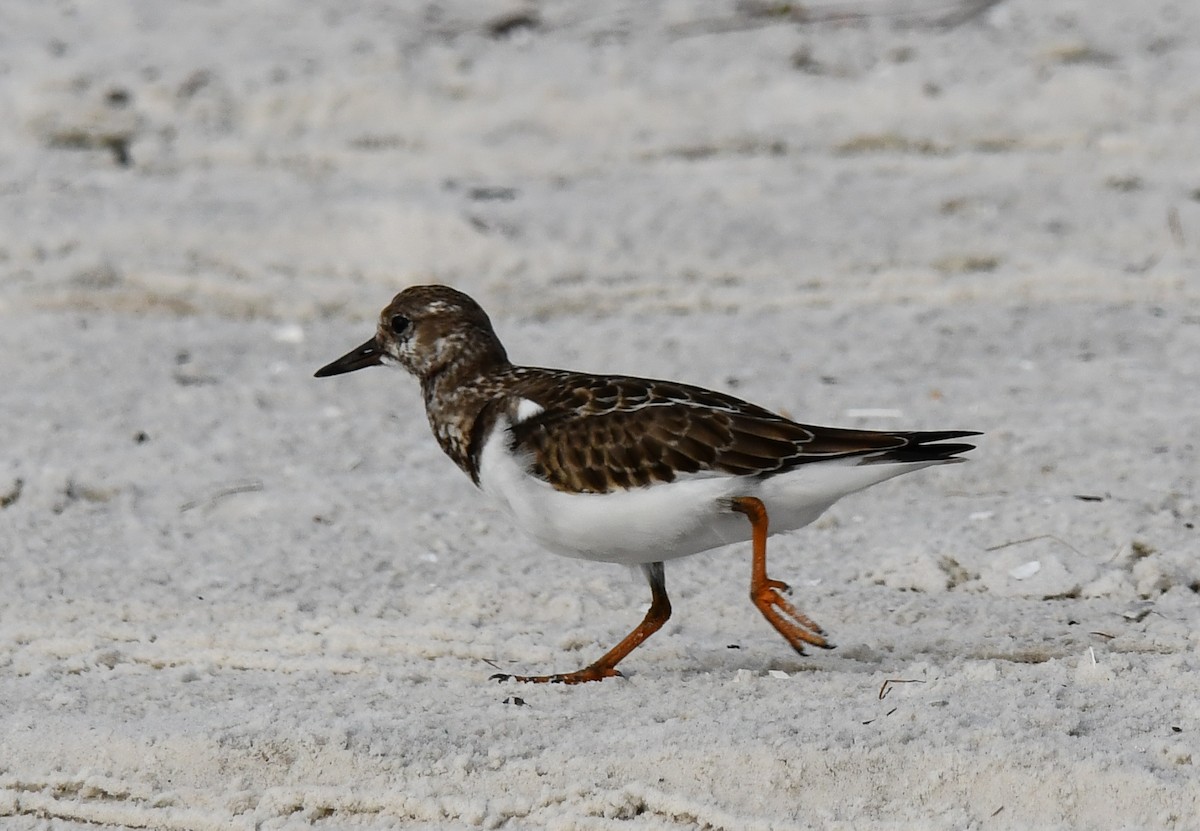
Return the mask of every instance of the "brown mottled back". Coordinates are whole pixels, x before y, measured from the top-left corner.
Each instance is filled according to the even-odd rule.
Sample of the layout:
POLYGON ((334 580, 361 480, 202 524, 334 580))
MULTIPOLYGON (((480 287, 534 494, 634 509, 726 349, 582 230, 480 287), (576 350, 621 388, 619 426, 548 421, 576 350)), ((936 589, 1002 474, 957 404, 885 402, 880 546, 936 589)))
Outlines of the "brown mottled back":
POLYGON ((512 426, 514 447, 532 454, 532 472, 562 491, 596 493, 673 481, 677 476, 707 472, 747 475, 770 475, 809 461, 900 448, 909 443, 905 435, 804 426, 731 396, 677 383, 627 377, 598 376, 554 370, 514 367, 500 374, 510 395, 532 401, 543 407, 541 414, 512 426))

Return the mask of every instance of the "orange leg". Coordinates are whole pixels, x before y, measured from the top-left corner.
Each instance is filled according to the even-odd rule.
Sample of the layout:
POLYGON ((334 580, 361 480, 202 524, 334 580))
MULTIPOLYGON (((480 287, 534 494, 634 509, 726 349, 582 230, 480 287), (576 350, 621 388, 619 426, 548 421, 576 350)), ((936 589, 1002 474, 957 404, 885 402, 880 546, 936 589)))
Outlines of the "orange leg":
POLYGON ((768 517, 766 508, 760 499, 752 497, 739 497, 731 500, 731 509, 748 517, 752 527, 753 560, 750 593, 751 600, 767 620, 799 654, 804 655, 805 651, 803 647, 805 643, 822 648, 833 648, 824 636, 824 631, 816 623, 793 607, 780 592, 790 593, 790 587, 784 582, 768 578, 766 571, 766 542, 768 530, 768 517))
POLYGON ((575 684, 622 676, 615 666, 663 625, 670 618, 671 606, 666 592, 663 563, 657 562, 642 566, 652 589, 652 603, 643 621, 619 643, 600 658, 585 668, 572 672, 542 676, 525 676, 502 674, 492 675, 492 679, 502 681, 510 679, 523 682, 575 684))

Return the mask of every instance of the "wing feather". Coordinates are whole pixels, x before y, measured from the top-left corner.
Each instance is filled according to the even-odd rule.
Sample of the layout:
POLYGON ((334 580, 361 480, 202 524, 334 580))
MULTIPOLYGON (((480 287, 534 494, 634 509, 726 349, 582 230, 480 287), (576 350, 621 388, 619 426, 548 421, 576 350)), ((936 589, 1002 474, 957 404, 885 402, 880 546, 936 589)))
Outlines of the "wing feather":
POLYGON ((600 493, 672 481, 679 476, 706 472, 768 476, 807 463, 838 457, 865 456, 864 461, 916 461, 947 458, 971 445, 931 445, 923 452, 921 444, 973 434, 962 430, 933 433, 894 433, 819 427, 800 424, 752 404, 721 393, 676 383, 635 378, 598 376, 516 366, 505 381, 508 394, 537 403, 544 411, 511 427, 514 448, 530 454, 532 472, 561 491, 600 493))

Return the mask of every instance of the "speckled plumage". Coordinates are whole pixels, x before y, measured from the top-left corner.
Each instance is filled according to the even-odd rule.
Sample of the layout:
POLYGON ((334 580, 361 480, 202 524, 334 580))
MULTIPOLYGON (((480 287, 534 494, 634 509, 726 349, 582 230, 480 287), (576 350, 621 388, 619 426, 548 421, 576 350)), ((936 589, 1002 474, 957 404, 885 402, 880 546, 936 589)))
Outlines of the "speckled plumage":
MULTIPOLYGON (((736 475, 771 475, 808 462, 912 448, 973 433, 960 431, 889 433, 803 425, 726 394, 674 382, 623 376, 608 376, 513 365, 485 313, 470 297, 444 286, 418 286, 401 293, 381 313, 377 343, 386 344, 382 350, 420 379, 430 427, 445 453, 478 484, 478 454, 497 416, 505 415, 511 425, 513 450, 530 454, 531 472, 562 492, 599 493, 674 481, 679 475, 707 472, 736 475), (401 350, 390 344, 389 322, 398 315, 415 322, 413 348, 401 350), (531 419, 519 419, 517 409, 521 400, 535 401, 542 411, 531 419)), ((941 444, 908 460, 944 459, 971 446, 941 444)))
POLYGON ((644 624, 598 662, 574 674, 530 677, 522 680, 586 681, 614 675, 616 663, 670 615, 661 562, 738 540, 753 539, 756 559, 751 595, 764 615, 799 652, 803 643, 828 646, 817 627, 778 595, 783 584, 765 577, 766 534, 805 526, 842 496, 900 474, 935 464, 958 462, 973 445, 948 440, 977 434, 969 431, 887 432, 840 429, 801 424, 732 396, 676 382, 521 366, 511 363, 485 312, 469 296, 445 286, 416 286, 399 293, 381 313, 375 337, 316 373, 323 377, 382 363, 399 365, 419 379, 430 426, 442 450, 529 533, 548 548, 570 556, 643 565, 655 600, 644 624))

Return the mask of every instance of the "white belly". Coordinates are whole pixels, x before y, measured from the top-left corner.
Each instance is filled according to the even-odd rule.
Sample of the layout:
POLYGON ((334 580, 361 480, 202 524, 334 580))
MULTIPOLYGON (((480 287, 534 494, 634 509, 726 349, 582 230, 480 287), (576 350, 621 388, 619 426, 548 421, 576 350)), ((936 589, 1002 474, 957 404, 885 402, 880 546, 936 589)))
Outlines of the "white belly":
POLYGON ((766 478, 719 475, 686 478, 670 483, 606 494, 568 494, 529 474, 527 460, 514 457, 508 450, 510 438, 507 421, 500 419, 486 442, 479 461, 480 488, 514 519, 518 526, 549 550, 567 556, 618 563, 637 564, 673 559, 731 543, 749 541, 751 529, 746 517, 729 509, 730 497, 755 496, 766 504, 772 533, 796 529, 811 522, 841 496, 927 464, 861 466, 854 460, 803 465, 788 473, 766 478))
POLYGON ((480 457, 480 488, 509 514, 522 529, 549 550, 563 555, 588 559, 633 564, 661 561, 749 538, 749 526, 745 518, 719 509, 720 499, 728 497, 736 482, 727 478, 704 478, 606 494, 581 494, 558 491, 549 484, 529 474, 527 460, 515 457, 508 451, 509 440, 507 424, 500 422, 487 441, 480 457))

